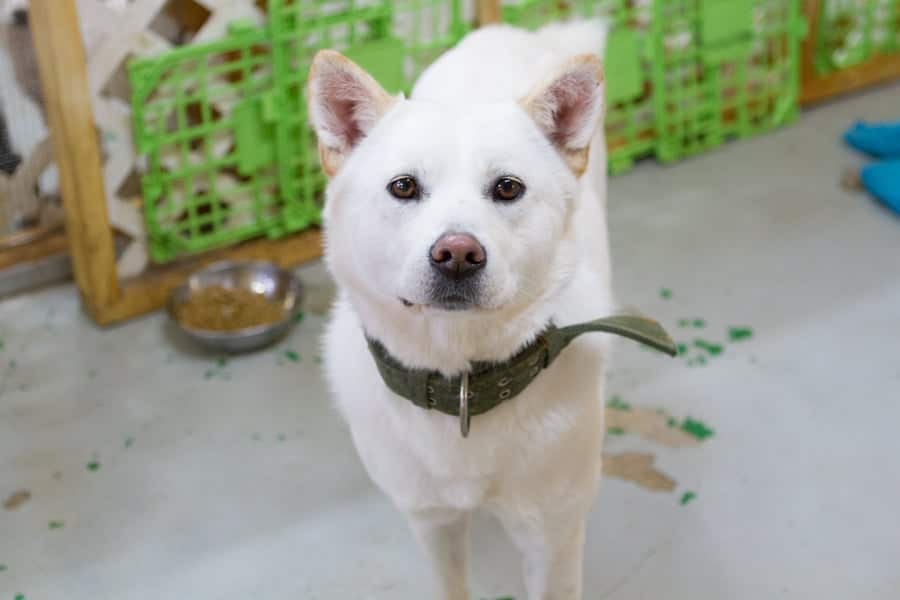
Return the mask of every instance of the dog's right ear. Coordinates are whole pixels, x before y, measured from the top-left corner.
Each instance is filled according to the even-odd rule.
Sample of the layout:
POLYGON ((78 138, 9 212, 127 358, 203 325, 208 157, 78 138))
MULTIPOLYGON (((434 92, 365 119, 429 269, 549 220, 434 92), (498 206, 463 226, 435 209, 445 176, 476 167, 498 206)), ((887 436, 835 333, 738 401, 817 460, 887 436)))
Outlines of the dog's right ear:
POLYGON ((379 120, 392 106, 397 99, 388 94, 368 73, 338 52, 331 50, 322 50, 314 57, 308 80, 308 102, 310 121, 317 135, 322 169, 329 176, 333 176, 349 153, 371 130, 379 120))

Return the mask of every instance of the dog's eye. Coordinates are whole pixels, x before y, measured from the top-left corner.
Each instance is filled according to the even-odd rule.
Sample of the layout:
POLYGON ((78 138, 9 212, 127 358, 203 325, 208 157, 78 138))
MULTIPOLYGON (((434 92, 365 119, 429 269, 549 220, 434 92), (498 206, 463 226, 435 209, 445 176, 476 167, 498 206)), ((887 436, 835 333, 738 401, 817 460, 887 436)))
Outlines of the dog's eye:
POLYGON ((495 182, 492 194, 495 201, 508 202, 514 201, 520 198, 524 192, 525 188, 524 184, 518 179, 511 177, 501 177, 495 182))
POLYGON ((420 193, 420 189, 416 179, 408 175, 404 175, 393 178, 388 187, 388 191, 396 198, 404 200, 410 200, 419 198, 420 193))

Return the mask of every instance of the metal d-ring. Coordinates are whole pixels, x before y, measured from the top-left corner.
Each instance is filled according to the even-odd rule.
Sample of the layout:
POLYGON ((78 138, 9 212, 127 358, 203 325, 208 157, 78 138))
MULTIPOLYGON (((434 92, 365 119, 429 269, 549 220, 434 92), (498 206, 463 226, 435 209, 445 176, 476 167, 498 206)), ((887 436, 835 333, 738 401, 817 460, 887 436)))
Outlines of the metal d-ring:
POLYGON ((470 427, 469 404, 469 374, 467 372, 462 374, 460 385, 460 403, 459 407, 460 427, 462 437, 468 437, 470 427))

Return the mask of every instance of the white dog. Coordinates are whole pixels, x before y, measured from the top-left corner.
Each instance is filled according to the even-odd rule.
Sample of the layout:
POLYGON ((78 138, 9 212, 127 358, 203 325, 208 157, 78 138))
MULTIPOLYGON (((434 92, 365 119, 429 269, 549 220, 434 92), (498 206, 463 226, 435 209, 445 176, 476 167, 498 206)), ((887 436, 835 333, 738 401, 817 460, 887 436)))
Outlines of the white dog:
POLYGON ((531 33, 502 25, 473 32, 424 72, 409 100, 388 95, 369 75, 335 51, 318 53, 309 77, 310 117, 319 139, 321 162, 330 179, 325 210, 326 261, 341 290, 324 343, 327 375, 368 474, 406 515, 435 566, 441 600, 468 599, 466 536, 471 511, 481 507, 497 515, 522 553, 530 600, 580 599, 585 520, 599 485, 604 424, 603 382, 609 336, 593 334, 578 338, 554 361, 544 359, 542 334, 552 325, 562 326, 606 316, 612 308, 605 208, 606 156, 602 127, 603 79, 599 58, 607 30, 602 22, 579 22, 531 33), (520 368, 506 377, 502 368, 515 362, 520 368), (466 410, 475 415, 466 439, 466 410))

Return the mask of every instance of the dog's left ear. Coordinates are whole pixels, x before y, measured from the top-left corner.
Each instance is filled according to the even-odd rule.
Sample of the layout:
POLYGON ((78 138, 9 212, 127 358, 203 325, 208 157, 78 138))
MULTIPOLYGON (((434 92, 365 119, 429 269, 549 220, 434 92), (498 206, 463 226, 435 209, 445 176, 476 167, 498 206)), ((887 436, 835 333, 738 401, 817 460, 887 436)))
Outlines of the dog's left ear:
POLYGON ((308 80, 308 104, 310 121, 317 135, 322 168, 327 175, 333 176, 347 156, 393 105, 396 99, 388 94, 368 73, 338 52, 331 50, 324 50, 317 53, 312 64, 308 80))
POLYGON ((534 88, 520 103, 564 158, 575 175, 581 175, 587 167, 590 142, 600 121, 603 108, 603 72, 599 59, 594 55, 587 54, 575 57, 563 65, 548 79, 534 88))

